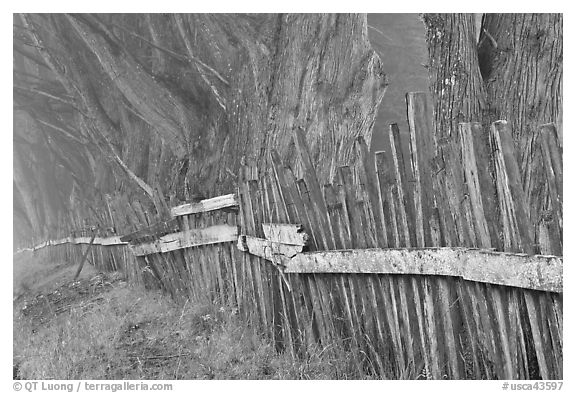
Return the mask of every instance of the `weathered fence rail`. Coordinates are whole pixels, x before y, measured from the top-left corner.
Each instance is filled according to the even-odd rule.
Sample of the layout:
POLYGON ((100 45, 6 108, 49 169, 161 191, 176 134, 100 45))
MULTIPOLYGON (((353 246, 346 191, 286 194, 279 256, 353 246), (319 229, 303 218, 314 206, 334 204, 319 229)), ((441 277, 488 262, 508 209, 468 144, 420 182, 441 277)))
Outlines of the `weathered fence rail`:
POLYGON ((562 266, 562 259, 554 256, 529 256, 525 254, 514 254, 472 249, 440 248, 425 248, 423 249, 373 249, 324 251, 296 254, 287 261, 284 272, 289 273, 344 273, 367 274, 403 274, 459 277, 467 281, 478 282, 559 293, 563 293, 562 266))
MULTIPOLYGON (((534 143, 540 143, 545 189, 542 217, 534 217, 526 195, 507 123, 497 121, 488 130, 475 123, 462 123, 456 135, 448 140, 436 140, 432 131, 431 116, 422 93, 408 94, 409 150, 396 124, 388 130, 389 149, 371 156, 362 137, 357 140, 357 166, 336 168, 336 176, 328 185, 319 183, 302 132, 295 130, 294 143, 302 165, 303 179, 297 179, 291 168, 284 167, 277 153, 271 153, 269 173, 253 179, 254 168, 240 167, 237 193, 172 208, 172 219, 152 226, 138 205, 112 208, 108 219, 124 237, 95 238, 90 260, 99 268, 121 270, 132 280, 165 290, 176 299, 190 298, 238 307, 243 318, 274 342, 279 351, 286 350, 299 357, 311 346, 338 347, 349 352, 360 370, 387 378, 446 378, 559 379, 563 377, 562 246, 562 154, 553 125, 544 125, 534 143)), ((35 250, 68 260, 77 260, 88 245, 70 238, 35 250)))

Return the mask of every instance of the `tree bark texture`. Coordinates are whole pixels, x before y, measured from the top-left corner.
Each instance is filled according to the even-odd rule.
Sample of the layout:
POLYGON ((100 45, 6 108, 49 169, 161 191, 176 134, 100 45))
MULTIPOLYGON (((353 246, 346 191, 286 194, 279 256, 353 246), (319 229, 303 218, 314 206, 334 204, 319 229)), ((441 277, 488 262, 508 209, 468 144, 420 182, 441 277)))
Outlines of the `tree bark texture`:
MULTIPOLYGON (((321 178, 328 180, 337 165, 350 164, 354 159, 353 140, 360 135, 369 141, 377 108, 385 91, 386 79, 378 57, 368 43, 366 15, 293 14, 289 15, 217 15, 201 14, 101 15, 23 14, 14 18, 15 96, 15 118, 32 117, 35 128, 15 126, 15 140, 30 132, 46 136, 44 144, 57 164, 49 180, 59 192, 59 205, 39 207, 44 196, 29 190, 47 188, 42 162, 28 167, 33 175, 26 175, 23 169, 15 170, 15 183, 20 189, 20 211, 26 211, 26 225, 35 226, 34 233, 47 235, 47 227, 37 210, 52 209, 54 217, 65 216, 75 224, 87 220, 121 194, 128 205, 136 202, 159 217, 166 204, 176 205, 191 199, 229 192, 234 186, 238 165, 243 161, 265 172, 271 150, 277 150, 286 164, 298 172, 292 139, 295 129, 303 128, 321 178)), ((33 157, 29 144, 14 145, 20 156, 33 157)))
MULTIPOLYGON (((436 140, 439 144, 452 142, 459 137, 454 133, 460 121, 478 121, 483 123, 486 131, 491 121, 506 120, 510 124, 524 189, 530 208, 530 223, 534 229, 534 244, 540 243, 540 230, 547 231, 551 208, 540 148, 540 125, 554 123, 558 130, 559 143, 562 144, 562 59, 562 14, 484 14, 479 32, 474 22, 475 14, 424 14, 423 19, 427 28, 427 39, 430 58, 430 88, 435 110, 434 115, 436 140)), ((478 139, 489 148, 487 132, 478 139)))
POLYGON ((437 139, 457 136, 458 123, 466 121, 481 121, 483 112, 486 106, 486 93, 484 83, 480 74, 476 44, 478 35, 474 14, 424 14, 423 19, 426 27, 429 56, 430 89, 434 104, 434 116, 437 139))

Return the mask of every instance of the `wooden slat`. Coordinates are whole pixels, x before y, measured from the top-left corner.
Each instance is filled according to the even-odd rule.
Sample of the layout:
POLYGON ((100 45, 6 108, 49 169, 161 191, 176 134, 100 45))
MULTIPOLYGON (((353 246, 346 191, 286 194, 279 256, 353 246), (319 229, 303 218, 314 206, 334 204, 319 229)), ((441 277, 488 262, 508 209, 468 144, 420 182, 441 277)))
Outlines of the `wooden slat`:
POLYGON ((384 216, 385 213, 383 209, 384 204, 380 203, 383 196, 380 191, 386 188, 380 186, 377 182, 376 169, 373 155, 370 154, 368 147, 362 135, 356 139, 356 145, 363 168, 361 172, 361 179, 367 192, 370 204, 374 217, 376 241, 378 247, 387 247, 391 241, 387 234, 387 227, 384 216))
MULTIPOLYGON (((250 179, 247 183, 247 188, 242 192, 246 192, 244 204, 242 207, 244 211, 245 219, 249 229, 246 232, 253 236, 263 238, 262 221, 262 211, 258 209, 260 193, 258 187, 258 181, 250 179)), ((250 263, 248 268, 252 270, 252 278, 255 284, 254 288, 257 300, 260 306, 259 313, 262 329, 268 335, 271 331, 271 327, 269 323, 270 305, 265 288, 264 277, 262 271, 261 261, 254 256, 250 256, 249 261, 250 263)))
POLYGON ((326 184, 323 188, 324 196, 326 203, 328 211, 330 226, 329 232, 335 245, 336 249, 343 249, 343 240, 341 236, 341 230, 342 226, 340 223, 340 217, 338 211, 342 208, 341 203, 338 202, 338 198, 335 190, 332 184, 326 184))
POLYGON ((465 178, 465 184, 467 187, 473 217, 473 221, 476 234, 477 246, 484 248, 491 248, 491 241, 488 226, 485 215, 477 167, 472 127, 471 123, 459 123, 459 130, 460 144, 462 151, 462 161, 465 178))
POLYGON ((130 246, 136 256, 141 256, 156 253, 164 253, 176 250, 204 245, 236 241, 238 236, 238 229, 236 226, 224 225, 217 225, 206 228, 200 229, 192 229, 187 231, 179 232, 163 236, 158 240, 150 243, 146 243, 130 246))
POLYGON ((347 231, 350 237, 351 245, 352 248, 361 248, 365 247, 365 239, 361 230, 362 228, 360 213, 355 195, 352 173, 350 167, 347 166, 337 167, 337 178, 339 182, 340 193, 347 217, 347 231))
POLYGON ((470 200, 465 190, 464 179, 462 168, 462 161, 460 157, 460 148, 455 138, 439 141, 439 150, 442 160, 443 170, 438 176, 446 178, 438 180, 444 183, 444 192, 439 195, 439 199, 444 199, 443 203, 447 205, 449 214, 453 217, 447 219, 446 225, 455 225, 457 238, 458 239, 454 239, 453 245, 468 247, 477 247, 476 236, 474 230, 474 225, 471 211, 470 200))
MULTIPOLYGON (((75 238, 70 237, 54 240, 49 240, 37 245, 37 246, 30 248, 20 249, 15 252, 15 254, 25 251, 36 251, 49 246, 68 244, 90 244, 92 240, 92 237, 79 237, 75 238)), ((94 245, 114 246, 117 245, 127 245, 128 243, 121 240, 119 236, 105 237, 95 237, 93 241, 94 245)))
POLYGON ((126 235, 121 236, 120 240, 124 242, 134 242, 141 238, 152 237, 158 238, 167 234, 175 232, 179 230, 179 227, 176 219, 170 219, 170 220, 159 222, 148 227, 133 232, 126 235))
POLYGON ((529 379, 529 372, 525 341, 523 335, 523 329, 521 320, 520 301, 519 295, 520 289, 514 288, 508 291, 508 298, 504 299, 508 308, 508 321, 510 328, 510 342, 512 359, 514 363, 514 379, 529 379))
MULTIPOLYGON (((305 207, 296 185, 294 176, 290 169, 283 166, 280 157, 274 149, 271 154, 275 178, 280 190, 285 212, 289 218, 293 221, 302 223, 307 228, 313 228, 314 220, 309 219, 309 215, 305 207)), ((311 238, 311 247, 318 250, 320 242, 319 234, 312 230, 309 234, 311 238)))
POLYGON ((490 235, 491 247, 502 250, 502 247, 500 238, 501 226, 499 222, 497 213, 498 203, 496 195, 496 190, 491 172, 493 169, 493 162, 489 150, 489 135, 487 131, 485 132, 481 124, 473 122, 471 124, 475 158, 479 185, 481 192, 482 201, 486 219, 490 235))
MULTIPOLYGON (((399 321, 400 312, 397 307, 397 299, 393 289, 394 282, 391 276, 377 276, 376 280, 377 284, 376 290, 380 293, 383 304, 383 311, 386 315, 386 320, 394 351, 395 358, 397 359, 397 370, 398 374, 409 367, 405 357, 402 342, 402 337, 405 332, 401 331, 399 321)), ((403 343, 407 348, 408 344, 403 343)))
POLYGON ((533 238, 533 229, 528 218, 528 207, 526 195, 522 187, 520 172, 514 150, 511 130, 506 121, 497 121, 492 124, 491 131, 491 139, 495 156, 496 171, 498 188, 498 195, 503 222, 505 242, 504 246, 505 250, 521 251, 533 254, 534 245, 533 238))
POLYGON ((559 149, 556 137, 556 130, 552 124, 540 126, 541 139, 540 137, 540 145, 543 161, 543 166, 545 171, 551 206, 555 216, 556 227, 552 229, 553 234, 552 236, 551 253, 558 255, 562 255, 562 248, 563 218, 562 169, 558 165, 557 161, 561 159, 561 154, 558 154, 559 149))
POLYGON ((508 328, 506 322, 504 306, 500 294, 499 288, 494 288, 489 286, 487 289, 493 309, 492 318, 496 326, 495 336, 498 338, 499 342, 498 346, 499 350, 496 356, 501 358, 504 366, 504 370, 502 370, 506 379, 515 379, 515 369, 512 362, 512 358, 510 350, 510 343, 512 340, 508 333, 508 328))
POLYGON ((562 258, 553 256, 530 256, 523 254, 500 253, 469 249, 445 248, 427 248, 425 249, 361 249, 330 251, 297 254, 287 263, 285 272, 290 273, 371 273, 394 274, 435 275, 461 277, 466 280, 554 292, 563 292, 562 258))
POLYGON ((554 359, 555 379, 563 379, 563 333, 560 329, 558 322, 553 311, 553 306, 554 302, 551 294, 540 294, 540 303, 542 311, 545 316, 547 324, 549 328, 550 334, 551 347, 550 354, 554 359))
POLYGON ((524 295, 531 331, 539 369, 540 375, 542 379, 551 379, 549 372, 549 366, 546 357, 547 349, 544 344, 544 337, 542 329, 540 325, 542 319, 542 315, 537 308, 536 298, 536 294, 525 291, 524 295))
POLYGON ((402 147, 399 127, 396 123, 392 123, 389 129, 389 139, 391 147, 391 154, 395 178, 394 197, 395 195, 395 207, 397 211, 397 221, 400 246, 409 247, 416 244, 414 229, 414 216, 413 199, 407 193, 408 187, 408 183, 412 178, 411 174, 407 173, 402 147))
POLYGON ((269 241, 280 243, 303 246, 307 244, 309 237, 305 231, 303 226, 299 224, 283 224, 263 223, 262 225, 265 236, 269 241))
POLYGON ((326 205, 323 197, 321 188, 317 178, 316 172, 314 168, 304 133, 303 129, 297 128, 294 131, 294 141, 297 153, 301 161, 304 172, 304 179, 310 193, 310 198, 314 211, 309 213, 315 214, 321 229, 321 236, 325 249, 334 249, 334 244, 326 232, 328 228, 328 214, 326 205))
POLYGON ((125 242, 124 242, 120 240, 120 236, 112 236, 114 237, 102 238, 95 238, 94 244, 107 246, 108 245, 125 245, 129 243, 125 242))
POLYGON ((291 258, 302 251, 303 246, 291 245, 276 242, 247 235, 241 235, 238 240, 238 249, 260 257, 280 264, 287 259, 291 258))
POLYGON ((381 228, 385 228, 386 242, 385 246, 381 245, 385 242, 379 244, 380 247, 399 247, 401 246, 397 220, 393 189, 396 187, 396 180, 394 176, 394 170, 393 166, 388 165, 388 157, 385 151, 375 152, 375 160, 376 172, 373 179, 367 181, 373 183, 375 178, 377 190, 379 206, 376 208, 381 213, 374 218, 382 220, 381 228))
POLYGON ((295 180, 295 187, 297 190, 301 203, 301 209, 302 207, 301 215, 307 218, 303 221, 309 223, 310 227, 310 233, 313 234, 313 238, 316 242, 316 246, 315 250, 322 249, 327 249, 327 244, 324 237, 324 232, 315 212, 315 208, 311 197, 310 191, 304 179, 295 180))
POLYGON ((425 93, 419 92, 413 92, 406 95, 408 110, 408 120, 410 131, 410 147, 412 168, 415 180, 414 189, 414 197, 416 233, 416 246, 423 247, 431 245, 431 230, 429 221, 432 216, 432 210, 434 198, 433 195, 431 167, 432 153, 435 148, 433 127, 431 121, 431 114, 425 93))
POLYGON ((181 205, 171 208, 171 212, 172 216, 179 216, 199 213, 228 208, 233 208, 239 206, 236 194, 229 194, 207 199, 205 199, 198 202, 190 203, 181 205))

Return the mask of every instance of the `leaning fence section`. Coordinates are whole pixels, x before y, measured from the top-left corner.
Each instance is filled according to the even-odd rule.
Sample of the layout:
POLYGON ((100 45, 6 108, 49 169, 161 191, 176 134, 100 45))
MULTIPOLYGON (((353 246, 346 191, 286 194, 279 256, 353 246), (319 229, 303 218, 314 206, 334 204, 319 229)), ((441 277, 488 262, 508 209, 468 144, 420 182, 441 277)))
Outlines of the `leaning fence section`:
MULTIPOLYGON (((391 378, 560 378, 562 374, 562 258, 550 256, 533 256, 530 249, 521 249, 522 239, 518 225, 503 225, 498 229, 510 239, 497 253, 491 245, 487 225, 477 225, 472 217, 486 219, 487 213, 475 209, 462 197, 475 189, 477 202, 485 191, 478 186, 477 170, 468 169, 466 179, 447 173, 437 178, 442 171, 427 173, 424 167, 438 156, 426 160, 426 145, 419 143, 417 130, 412 129, 410 165, 405 165, 397 127, 392 125, 389 135, 395 149, 389 166, 380 152, 372 162, 362 138, 358 140, 359 165, 353 168, 341 166, 333 183, 320 185, 313 170, 303 135, 296 131, 295 145, 304 167, 302 179, 298 179, 272 154, 273 172, 259 180, 246 178, 253 171, 246 167, 239 190, 243 236, 265 239, 264 228, 271 223, 300 223, 311 232, 307 252, 293 255, 272 244, 278 252, 263 256, 275 270, 257 299, 266 326, 274 326, 274 340, 296 353, 309 343, 319 342, 326 346, 341 345, 351 352, 364 371, 391 378), (443 197, 451 190, 460 191, 455 205, 463 215, 454 214, 443 197), (461 244, 462 238, 468 247, 481 247, 485 250, 445 248, 461 244), (444 222, 458 218, 459 225, 449 231, 444 222), (429 176, 427 185, 422 179, 429 176)), ((517 222, 524 206, 514 196, 512 178, 514 170, 503 165, 496 201, 509 208, 504 223, 517 222)), ((497 138, 508 131, 499 123, 491 128, 497 138)), ((461 131, 472 129, 470 124, 462 124, 461 131)))
POLYGON ((438 141, 434 136, 431 117, 423 93, 411 93, 407 95, 409 138, 404 138, 396 124, 384 131, 388 148, 372 156, 363 138, 356 139, 357 164, 336 168, 335 176, 328 184, 319 182, 301 129, 294 132, 294 144, 302 169, 303 178, 296 178, 292 169, 284 166, 277 151, 271 152, 269 171, 259 178, 254 178, 255 169, 244 165, 240 169, 236 193, 172 208, 170 219, 153 225, 139 204, 115 201, 103 221, 114 231, 79 234, 36 250, 64 260, 76 260, 88 249, 91 262, 99 268, 124 271, 130 280, 168 292, 175 300, 190 299, 235 307, 245 321, 271 340, 278 351, 288 351, 294 356, 304 356, 311 347, 338 348, 350 354, 359 371, 387 378, 442 378, 562 379, 562 345, 562 151, 553 125, 543 125, 534 139, 540 171, 519 168, 509 127, 503 120, 484 127, 477 123, 462 123, 452 136, 438 141), (527 183, 544 185, 537 193, 524 190, 527 183), (528 195, 539 195, 539 209, 532 208, 528 195), (541 175, 539 181, 526 182, 525 172, 541 175))

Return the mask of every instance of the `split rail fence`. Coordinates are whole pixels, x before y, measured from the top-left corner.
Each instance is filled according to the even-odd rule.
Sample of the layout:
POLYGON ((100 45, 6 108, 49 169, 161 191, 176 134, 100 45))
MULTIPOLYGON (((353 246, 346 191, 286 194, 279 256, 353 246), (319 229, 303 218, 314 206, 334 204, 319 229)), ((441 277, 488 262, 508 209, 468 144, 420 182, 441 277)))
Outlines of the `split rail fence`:
POLYGON ((339 347, 349 352, 360 371, 385 378, 474 379, 563 379, 562 243, 562 151, 553 125, 543 125, 536 140, 540 149, 547 216, 534 226, 508 124, 500 120, 487 129, 476 123, 461 123, 456 136, 442 142, 434 139, 430 110, 422 93, 407 94, 410 141, 407 150, 394 123, 387 132, 391 150, 370 155, 363 138, 357 140, 358 165, 339 167, 331 184, 319 184, 302 132, 295 130, 294 141, 304 177, 296 179, 293 170, 284 166, 276 152, 271 152, 271 168, 266 175, 256 179, 254 167, 241 167, 237 193, 172 208, 172 220, 152 225, 138 205, 113 206, 107 214, 114 228, 130 235, 116 236, 82 234, 39 246, 36 251, 49 253, 49 257, 76 261, 88 248, 93 265, 104 270, 122 270, 128 279, 164 290, 176 299, 188 298, 237 307, 243 319, 275 343, 276 349, 301 357, 311 348, 339 347))

